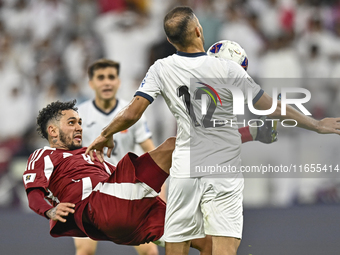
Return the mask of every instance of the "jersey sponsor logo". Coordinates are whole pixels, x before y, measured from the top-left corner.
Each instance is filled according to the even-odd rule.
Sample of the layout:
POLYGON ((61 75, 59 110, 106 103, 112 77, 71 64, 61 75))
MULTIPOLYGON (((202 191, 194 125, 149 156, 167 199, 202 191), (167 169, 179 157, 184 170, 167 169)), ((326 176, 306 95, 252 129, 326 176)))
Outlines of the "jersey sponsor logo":
POLYGON ((29 183, 34 182, 36 175, 36 173, 30 173, 32 174, 27 174, 23 175, 23 180, 25 185, 27 185, 29 183))
POLYGON ((222 45, 222 43, 216 43, 215 46, 214 44, 210 50, 211 53, 218 53, 219 52, 222 45))

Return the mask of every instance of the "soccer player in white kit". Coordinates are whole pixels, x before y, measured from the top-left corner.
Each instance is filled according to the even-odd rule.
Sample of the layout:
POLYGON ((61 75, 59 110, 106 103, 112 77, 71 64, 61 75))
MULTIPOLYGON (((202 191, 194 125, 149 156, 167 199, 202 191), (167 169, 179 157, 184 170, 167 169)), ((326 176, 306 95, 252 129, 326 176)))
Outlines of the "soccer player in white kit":
MULTIPOLYGON (((112 135, 131 126, 140 118, 147 107, 159 94, 163 96, 169 108, 175 117, 178 125, 176 147, 174 152, 170 176, 165 228, 166 254, 171 255, 188 254, 191 239, 212 235, 212 254, 217 255, 229 255, 236 254, 242 236, 243 214, 242 201, 243 179, 241 173, 231 173, 227 177, 210 178, 199 172, 194 177, 191 168, 191 164, 201 165, 212 160, 215 164, 232 166, 239 170, 241 164, 240 153, 241 139, 237 129, 237 125, 212 127, 212 120, 205 117, 209 115, 215 119, 226 116, 236 123, 236 117, 233 113, 233 98, 230 90, 222 89, 217 90, 220 104, 215 104, 214 112, 204 115, 194 109, 200 109, 200 100, 195 100, 194 96, 188 93, 203 86, 211 94, 214 90, 214 86, 220 84, 228 84, 236 87, 242 91, 247 102, 248 88, 252 91, 251 99, 255 108, 261 110, 271 109, 273 99, 261 89, 237 63, 230 61, 207 56, 204 50, 204 40, 202 28, 192 10, 188 7, 176 7, 165 16, 164 23, 164 28, 169 41, 178 50, 177 54, 168 57, 157 61, 150 68, 129 106, 119 113, 88 148, 86 153, 93 157, 93 150, 102 161, 104 147, 108 147, 108 155, 113 150, 113 144, 112 135)), ((279 101, 277 108, 270 116, 280 119, 295 119, 300 127, 322 133, 335 133, 340 134, 340 118, 328 118, 318 121, 304 115, 288 106, 286 116, 281 116, 281 105, 279 101)))
MULTIPOLYGON (((118 113, 129 103, 115 96, 121 83, 119 76, 120 63, 107 59, 99 59, 90 65, 88 69, 89 84, 95 93, 95 98, 81 103, 78 107, 78 111, 83 121, 83 146, 87 146, 99 135, 101 131, 114 117, 118 113)), ((132 127, 115 134, 114 138, 115 146, 115 150, 111 153, 111 157, 106 160, 115 165, 121 160, 126 153, 134 151, 136 143, 140 145, 144 152, 152 151, 155 147, 151 138, 152 135, 147 126, 146 120, 144 116, 132 127)), ((88 238, 74 238, 76 251, 76 255, 94 255, 97 247, 97 242, 88 238)), ((152 243, 135 246, 137 252, 141 255, 154 255, 158 254, 157 246, 152 243)), ((164 193, 162 198, 165 198, 164 193)))

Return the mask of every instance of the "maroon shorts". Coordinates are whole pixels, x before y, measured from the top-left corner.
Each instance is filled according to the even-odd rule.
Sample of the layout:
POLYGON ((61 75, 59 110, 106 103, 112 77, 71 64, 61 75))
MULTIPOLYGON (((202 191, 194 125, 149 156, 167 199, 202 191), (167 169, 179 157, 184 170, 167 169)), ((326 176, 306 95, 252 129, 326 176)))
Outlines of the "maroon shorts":
POLYGON ((91 238, 97 240, 109 240, 118 244, 137 245, 152 241, 158 240, 163 234, 164 229, 165 207, 165 203, 159 198, 157 194, 160 190, 162 185, 168 176, 152 159, 148 153, 147 153, 138 158, 135 154, 129 153, 118 163, 116 170, 105 182, 99 183, 91 194, 81 205, 77 205, 78 217, 76 217, 77 225, 91 238), (83 210, 91 224, 84 224, 79 218, 79 212, 83 210))

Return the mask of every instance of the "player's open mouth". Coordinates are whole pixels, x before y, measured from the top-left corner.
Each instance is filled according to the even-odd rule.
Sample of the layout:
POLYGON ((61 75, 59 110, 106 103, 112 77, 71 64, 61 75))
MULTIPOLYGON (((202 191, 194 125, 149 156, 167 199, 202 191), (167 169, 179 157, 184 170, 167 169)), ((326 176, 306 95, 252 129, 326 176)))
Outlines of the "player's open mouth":
POLYGON ((112 92, 112 89, 105 89, 101 91, 104 93, 112 92))
POLYGON ((74 139, 78 141, 82 141, 82 135, 78 134, 79 135, 75 135, 74 138, 74 139))

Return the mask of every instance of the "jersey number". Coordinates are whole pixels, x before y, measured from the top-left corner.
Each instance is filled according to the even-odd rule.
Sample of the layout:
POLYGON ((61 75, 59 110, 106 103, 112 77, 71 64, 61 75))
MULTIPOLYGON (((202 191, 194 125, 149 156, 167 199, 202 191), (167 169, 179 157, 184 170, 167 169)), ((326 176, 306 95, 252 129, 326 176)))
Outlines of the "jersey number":
POLYGON ((210 96, 214 96, 216 102, 217 98, 216 95, 213 93, 208 94, 206 88, 202 89, 201 88, 197 88, 194 93, 194 99, 197 100, 202 100, 202 97, 204 94, 207 99, 208 97, 208 108, 205 115, 203 115, 201 122, 201 124, 197 121, 197 118, 193 109, 193 107, 191 103, 191 98, 189 90, 187 86, 183 85, 183 86, 179 87, 177 91, 178 98, 179 97, 183 97, 183 101, 186 107, 186 109, 191 118, 192 121, 195 127, 201 126, 201 125, 206 128, 211 127, 217 126, 217 124, 214 125, 213 121, 211 121, 213 114, 214 113, 216 108, 216 104, 213 103, 210 97, 210 96))

